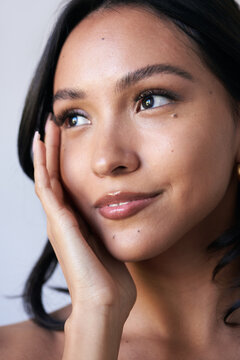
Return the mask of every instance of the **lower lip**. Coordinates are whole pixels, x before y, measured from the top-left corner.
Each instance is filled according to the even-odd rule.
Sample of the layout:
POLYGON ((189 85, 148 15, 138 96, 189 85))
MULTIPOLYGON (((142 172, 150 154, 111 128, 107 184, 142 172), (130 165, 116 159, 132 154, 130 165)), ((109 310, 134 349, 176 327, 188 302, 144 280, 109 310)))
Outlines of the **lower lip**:
POLYGON ((102 216, 108 219, 117 220, 123 219, 131 216, 134 215, 145 208, 156 200, 159 194, 157 196, 150 198, 142 199, 131 201, 126 204, 112 207, 108 206, 103 206, 105 207, 98 208, 99 211, 102 216))

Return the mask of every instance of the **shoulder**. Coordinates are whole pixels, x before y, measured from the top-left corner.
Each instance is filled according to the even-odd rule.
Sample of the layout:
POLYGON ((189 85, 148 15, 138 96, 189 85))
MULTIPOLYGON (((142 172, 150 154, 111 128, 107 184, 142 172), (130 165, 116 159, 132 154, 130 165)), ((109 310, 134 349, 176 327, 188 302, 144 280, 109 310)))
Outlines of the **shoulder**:
POLYGON ((60 360, 62 356, 64 340, 64 336, 63 332, 50 331, 39 326, 30 320, 24 322, 6 326, 0 327, 0 359, 17 360, 38 360, 43 359, 48 360, 60 360))

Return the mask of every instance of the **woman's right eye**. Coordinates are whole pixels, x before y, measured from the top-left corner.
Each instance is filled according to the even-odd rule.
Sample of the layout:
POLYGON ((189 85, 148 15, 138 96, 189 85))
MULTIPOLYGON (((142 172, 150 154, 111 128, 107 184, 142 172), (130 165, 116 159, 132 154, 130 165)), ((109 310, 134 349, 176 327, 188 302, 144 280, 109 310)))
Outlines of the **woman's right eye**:
POLYGON ((63 126, 70 128, 85 125, 89 125, 91 123, 85 116, 77 114, 73 114, 75 115, 70 115, 66 116, 66 117, 64 121, 63 126))
POLYGON ((91 122, 86 116, 86 115, 76 111, 68 111, 68 110, 54 117, 55 121, 56 124, 61 127, 62 126, 66 128, 70 128, 82 126, 91 124, 91 122))

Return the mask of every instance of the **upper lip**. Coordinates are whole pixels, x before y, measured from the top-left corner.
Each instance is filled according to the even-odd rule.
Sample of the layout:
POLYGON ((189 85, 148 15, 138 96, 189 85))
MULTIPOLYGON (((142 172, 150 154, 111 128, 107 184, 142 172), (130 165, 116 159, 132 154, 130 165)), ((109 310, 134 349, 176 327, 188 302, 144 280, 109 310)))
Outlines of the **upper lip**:
POLYGON ((113 204, 118 204, 116 203, 131 201, 143 199, 150 198, 154 197, 160 194, 162 191, 155 192, 151 193, 142 193, 128 192, 114 191, 116 192, 111 192, 105 195, 99 199, 94 203, 94 208, 99 208, 113 204))

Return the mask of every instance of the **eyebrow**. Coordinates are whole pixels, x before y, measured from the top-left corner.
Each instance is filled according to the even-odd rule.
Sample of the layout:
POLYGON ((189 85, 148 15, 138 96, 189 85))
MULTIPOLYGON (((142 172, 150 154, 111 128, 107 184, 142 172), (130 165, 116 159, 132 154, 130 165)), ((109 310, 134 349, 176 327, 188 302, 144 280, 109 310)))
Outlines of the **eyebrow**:
MULTIPOLYGON (((115 91, 116 93, 121 92, 130 87, 134 85, 138 82, 153 75, 158 74, 171 74, 176 75, 184 79, 194 82, 194 78, 190 73, 183 69, 179 67, 173 65, 167 64, 154 64, 152 65, 148 65, 144 67, 131 72, 124 76, 116 82, 115 91)), ((53 104, 59 100, 68 100, 83 99, 88 95, 82 90, 77 88, 65 88, 67 89, 58 90, 53 98, 53 104)))

